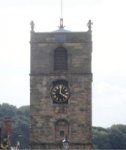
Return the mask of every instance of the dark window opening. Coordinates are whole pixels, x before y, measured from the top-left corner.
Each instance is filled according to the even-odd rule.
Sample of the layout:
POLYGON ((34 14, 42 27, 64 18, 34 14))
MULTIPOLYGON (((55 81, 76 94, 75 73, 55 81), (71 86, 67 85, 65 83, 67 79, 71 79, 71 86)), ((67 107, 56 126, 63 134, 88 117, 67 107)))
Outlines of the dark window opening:
POLYGON ((67 50, 65 48, 61 47, 60 47, 56 49, 55 48, 54 55, 54 70, 67 70, 67 50))
POLYGON ((61 131, 60 132, 60 136, 62 136, 62 138, 65 134, 63 130, 61 131))

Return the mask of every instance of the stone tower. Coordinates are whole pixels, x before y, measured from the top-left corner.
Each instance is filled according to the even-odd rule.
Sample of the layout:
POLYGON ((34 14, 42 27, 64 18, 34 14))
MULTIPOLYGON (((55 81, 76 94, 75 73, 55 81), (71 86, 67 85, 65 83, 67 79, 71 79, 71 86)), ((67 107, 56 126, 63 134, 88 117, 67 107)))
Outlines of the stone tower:
POLYGON ((91 64, 92 42, 91 25, 91 21, 88 22, 88 31, 84 32, 70 32, 64 29, 62 22, 64 20, 61 20, 59 30, 52 32, 34 32, 34 24, 35 23, 31 22, 31 38, 30 42, 31 48, 31 59, 30 82, 30 104, 31 122, 30 141, 32 149, 53 150, 59 150, 63 149, 62 141, 67 138, 69 142, 69 150, 73 149, 78 150, 91 149, 92 145, 92 126, 91 103, 92 79, 91 64))

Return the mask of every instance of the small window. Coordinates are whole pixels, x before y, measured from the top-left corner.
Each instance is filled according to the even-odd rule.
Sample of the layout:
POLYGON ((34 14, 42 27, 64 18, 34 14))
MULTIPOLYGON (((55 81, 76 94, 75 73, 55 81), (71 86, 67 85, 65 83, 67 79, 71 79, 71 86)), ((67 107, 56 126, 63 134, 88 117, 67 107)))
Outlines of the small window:
POLYGON ((63 137, 64 137, 64 131, 62 129, 60 132, 60 136, 63 137))
POLYGON ((55 49, 54 54, 54 70, 67 70, 67 50, 66 49, 62 47, 57 47, 59 48, 55 49))

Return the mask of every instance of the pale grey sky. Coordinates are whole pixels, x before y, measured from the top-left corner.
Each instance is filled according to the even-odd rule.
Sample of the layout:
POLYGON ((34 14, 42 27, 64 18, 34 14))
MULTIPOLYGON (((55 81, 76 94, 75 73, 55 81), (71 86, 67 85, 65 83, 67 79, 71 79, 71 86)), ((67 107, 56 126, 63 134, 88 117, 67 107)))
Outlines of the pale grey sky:
MULTIPOLYGON (((126 124, 126 64, 126 37, 125 39, 126 31, 126 16, 125 18, 126 10, 125 8, 126 4, 126 0, 63 0, 63 11, 64 23, 67 29, 73 31, 86 31, 87 27, 86 24, 90 18, 93 22, 93 51, 92 68, 94 76, 93 79, 93 126, 99 126, 108 127, 114 124, 123 123, 121 124, 126 124)), ((0 76, 0 103, 6 102, 17 106, 28 105, 29 103, 29 83, 30 49, 29 45, 30 37, 30 21, 34 19, 35 25, 35 30, 40 32, 51 31, 56 30, 59 24, 60 12, 60 0, 3 0, 5 1, 0 0, 0 53, 1 51, 0 60, 0 76)))

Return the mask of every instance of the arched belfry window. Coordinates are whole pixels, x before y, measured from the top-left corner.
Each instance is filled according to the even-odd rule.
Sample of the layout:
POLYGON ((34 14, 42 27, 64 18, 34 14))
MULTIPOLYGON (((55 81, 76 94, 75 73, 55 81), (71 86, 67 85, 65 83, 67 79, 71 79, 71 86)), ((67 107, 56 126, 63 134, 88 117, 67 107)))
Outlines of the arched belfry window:
POLYGON ((54 70, 67 70, 67 50, 66 49, 62 47, 59 47, 55 49, 54 54, 54 70))
POLYGON ((56 121, 55 126, 55 137, 56 141, 62 141, 64 138, 69 136, 69 125, 68 121, 64 119, 59 119, 61 120, 56 121))

